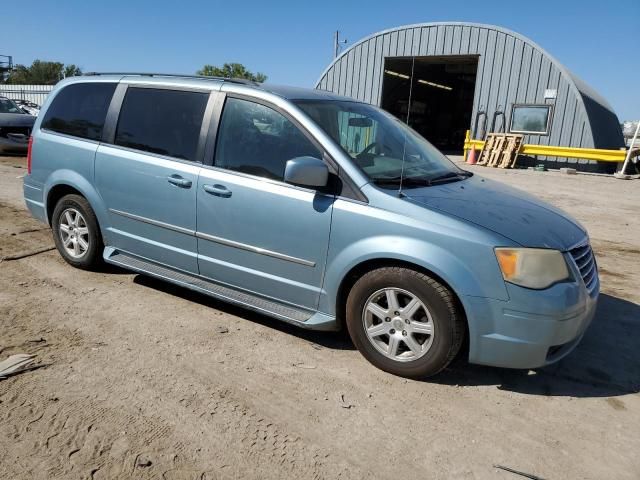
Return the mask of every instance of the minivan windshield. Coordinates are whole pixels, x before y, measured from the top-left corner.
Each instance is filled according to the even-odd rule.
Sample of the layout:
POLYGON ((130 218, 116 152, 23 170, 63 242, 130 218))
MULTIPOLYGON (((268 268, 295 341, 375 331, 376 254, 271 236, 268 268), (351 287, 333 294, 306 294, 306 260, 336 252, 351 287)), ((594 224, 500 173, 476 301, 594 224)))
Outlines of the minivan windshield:
POLYGON ((0 113, 8 113, 23 114, 26 113, 11 100, 6 98, 0 98, 0 113))
POLYGON ((335 140, 373 182, 383 188, 399 188, 402 177, 402 188, 413 188, 447 182, 462 180, 472 174, 458 168, 446 157, 432 145, 408 126, 381 109, 364 103, 337 100, 298 100, 294 102, 321 127, 329 136, 335 140))

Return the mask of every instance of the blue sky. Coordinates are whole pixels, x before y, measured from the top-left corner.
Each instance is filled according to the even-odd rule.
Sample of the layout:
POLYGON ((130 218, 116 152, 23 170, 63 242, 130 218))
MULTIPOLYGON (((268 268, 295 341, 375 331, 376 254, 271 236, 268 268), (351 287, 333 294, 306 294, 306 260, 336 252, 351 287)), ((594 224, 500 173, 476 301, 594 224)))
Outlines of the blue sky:
POLYGON ((430 1, 426 0, 298 1, 188 1, 176 2, 121 0, 94 2, 90 0, 56 2, 32 0, 28 2, 11 2, 2 9, 3 21, 0 30, 0 54, 13 55, 15 63, 29 64, 36 58, 77 64, 87 71, 149 71, 193 73, 205 63, 220 64, 233 61, 243 63, 250 69, 268 74, 270 82, 312 87, 324 69, 332 61, 332 33, 339 28, 351 43, 377 31, 405 24, 436 21, 467 21, 494 24, 512 29, 534 40, 609 100, 621 120, 640 118, 640 72, 637 34, 640 21, 640 0, 584 1, 566 0, 525 2, 511 1, 430 1))

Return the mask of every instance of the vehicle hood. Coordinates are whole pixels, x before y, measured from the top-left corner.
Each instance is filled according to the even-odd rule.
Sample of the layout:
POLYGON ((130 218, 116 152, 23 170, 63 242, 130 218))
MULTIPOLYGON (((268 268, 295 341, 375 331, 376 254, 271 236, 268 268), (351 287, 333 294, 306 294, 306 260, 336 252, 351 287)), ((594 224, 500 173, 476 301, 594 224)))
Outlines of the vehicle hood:
POLYGON ((37 117, 28 114, 6 113, 0 113, 0 127, 32 127, 37 117))
POLYGON ((428 208, 452 215, 495 232, 525 247, 540 248, 551 248, 564 251, 574 246, 586 237, 586 231, 578 222, 562 211, 524 192, 500 183, 474 175, 466 180, 428 187, 407 189, 402 192, 408 200, 428 208))

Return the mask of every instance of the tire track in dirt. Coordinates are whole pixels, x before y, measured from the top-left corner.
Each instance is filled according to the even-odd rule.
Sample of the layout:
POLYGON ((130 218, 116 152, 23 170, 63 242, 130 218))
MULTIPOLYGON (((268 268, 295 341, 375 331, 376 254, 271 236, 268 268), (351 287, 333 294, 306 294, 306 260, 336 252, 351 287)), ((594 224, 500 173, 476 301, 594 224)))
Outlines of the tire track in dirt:
POLYGON ((0 201, 0 216, 3 220, 0 224, 0 259, 13 256, 19 255, 23 253, 54 247, 51 231, 46 225, 27 215, 23 209, 19 209, 0 201))
MULTIPOLYGON (((158 367, 146 369, 144 375, 116 363, 102 377, 94 371, 87 375, 82 364, 99 365, 113 360, 87 340, 80 333, 54 321, 42 332, 42 319, 83 313, 73 306, 78 293, 46 275, 29 280, 22 286, 13 285, 9 292, 18 296, 24 287, 32 293, 26 302, 13 302, 1 312, 14 344, 24 344, 25 339, 45 336, 48 349, 34 343, 54 365, 46 372, 47 382, 37 382, 45 373, 16 378, 0 385, 0 400, 4 408, 0 420, 0 436, 13 439, 12 451, 30 451, 33 459, 24 473, 39 478, 78 476, 97 478, 113 478, 135 474, 143 478, 157 476, 161 471, 164 477, 185 478, 195 473, 204 478, 350 478, 348 466, 335 463, 329 452, 305 443, 298 434, 291 433, 268 416, 262 415, 241 399, 242 393, 234 387, 198 383, 195 391, 193 385, 199 379, 171 374, 171 380, 159 386, 156 379, 164 377, 161 367, 170 370, 170 359, 158 360, 158 367), (154 460, 150 467, 136 467, 136 460, 142 454, 154 460), (81 391, 88 384, 82 378, 91 377, 99 396, 90 390, 81 391), (52 308, 47 305, 52 298, 70 299, 52 308), (127 381, 125 387, 113 373, 120 370, 127 381), (183 396, 192 390, 198 395, 183 396), (176 422, 176 409, 181 417, 176 422)), ((6 451, 9 447, 0 440, 0 448, 6 451)))
MULTIPOLYGON (((55 319, 83 313, 76 305, 77 293, 45 275, 33 275, 23 282, 4 284, 4 292, 10 299, 0 310, 0 327, 4 333, 0 346, 5 354, 39 351, 39 359, 53 364, 46 370, 19 376, 0 382, 0 452, 4 452, 0 468, 0 478, 45 478, 72 477, 117 478, 129 475, 138 449, 142 449, 145 445, 161 444, 171 435, 172 426, 153 417, 141 415, 130 408, 115 408, 95 397, 89 385, 83 384, 77 363, 88 356, 95 348, 93 342, 87 342, 80 332, 56 323, 55 319), (21 463, 26 451, 28 460, 15 472, 13 467, 21 463), (130 442, 124 432, 133 432, 136 442, 130 442), (61 302, 51 302, 55 299, 68 299, 61 302), (31 295, 23 296, 26 289, 31 295)), ((4 280, 9 280, 15 267, 3 267, 4 280)))
MULTIPOLYGON (((300 434, 287 431, 286 427, 266 415, 260 413, 252 406, 240 398, 241 393, 233 386, 216 384, 199 384, 194 388, 194 380, 187 371, 184 375, 169 375, 164 385, 145 382, 144 389, 154 389, 159 397, 177 400, 172 406, 174 416, 177 404, 179 408, 179 423, 188 432, 186 436, 202 433, 200 442, 195 441, 198 456, 213 455, 213 464, 203 459, 205 466, 214 469, 222 476, 227 468, 235 473, 229 478, 277 478, 363 478, 361 474, 351 474, 355 467, 337 460, 336 453, 309 443, 300 434), (262 469, 261 465, 270 465, 269 471, 262 469)), ((171 414, 161 409, 158 414, 171 414)), ((151 374, 149 378, 157 377, 151 374)))
MULTIPOLYGON (((301 442, 301 437, 286 432, 267 418, 260 416, 234 397, 228 389, 217 389, 207 392, 208 401, 183 406, 186 416, 201 421, 199 426, 186 421, 181 428, 189 433, 202 429, 208 432, 202 443, 192 441, 188 448, 184 442, 171 442, 171 438, 178 438, 175 426, 169 425, 160 409, 160 417, 136 415, 121 408, 106 408, 91 398, 61 401, 40 392, 26 382, 17 380, 0 395, 4 413, 0 420, 0 437, 11 440, 14 450, 29 451, 35 461, 23 474, 39 478, 67 477, 77 474, 94 478, 117 478, 134 474, 146 478, 146 472, 135 463, 142 454, 154 460, 149 469, 149 478, 161 473, 176 477, 182 469, 202 465, 198 472, 208 474, 208 478, 235 478, 238 474, 243 478, 352 478, 346 465, 334 465, 327 452, 313 451, 301 442), (190 458, 189 450, 193 450, 194 444, 199 446, 196 450, 212 453, 214 462, 205 458, 190 458), (217 448, 206 448, 207 439, 218 443, 217 448), (269 465, 269 471, 262 470, 261 465, 269 465), (16 427, 16 431, 10 432, 9 425, 16 427)), ((182 386, 175 385, 164 393, 170 395, 182 386)), ((128 410, 142 410, 141 406, 133 402, 128 410)), ((5 452, 8 446, 0 440, 0 446, 5 452)))
MULTIPOLYGON (((73 476, 84 476, 92 472, 86 470, 89 464, 94 477, 115 478, 129 475, 134 467, 134 458, 139 455, 138 450, 145 446, 152 447, 165 441, 173 433, 173 427, 160 419, 116 408, 102 406, 92 398, 67 398, 63 401, 44 393, 33 386, 27 381, 17 378, 0 395, 4 413, 0 419, 0 438, 11 440, 12 450, 29 451, 33 462, 23 475, 35 478, 47 478, 73 476)), ((5 442, 0 439, 0 446, 5 452, 9 452, 9 445, 1 445, 5 442)))

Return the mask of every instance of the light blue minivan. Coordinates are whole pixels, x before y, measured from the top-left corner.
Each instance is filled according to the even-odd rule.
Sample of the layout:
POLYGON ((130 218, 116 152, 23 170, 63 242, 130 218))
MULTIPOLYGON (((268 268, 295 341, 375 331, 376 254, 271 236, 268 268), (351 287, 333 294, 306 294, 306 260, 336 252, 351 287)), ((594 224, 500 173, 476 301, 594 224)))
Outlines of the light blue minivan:
POLYGON ((559 360, 576 346, 594 316, 599 290, 597 267, 586 230, 565 213, 522 192, 462 170, 402 122, 376 107, 322 91, 265 85, 239 80, 152 74, 95 74, 64 80, 52 91, 33 128, 23 192, 33 216, 50 225, 59 253, 72 266, 92 269, 103 261, 177 284, 309 329, 334 330, 346 327, 355 345, 371 363, 388 372, 409 377, 426 377, 442 371, 468 341, 468 360, 473 363, 514 368, 535 368, 559 360))

